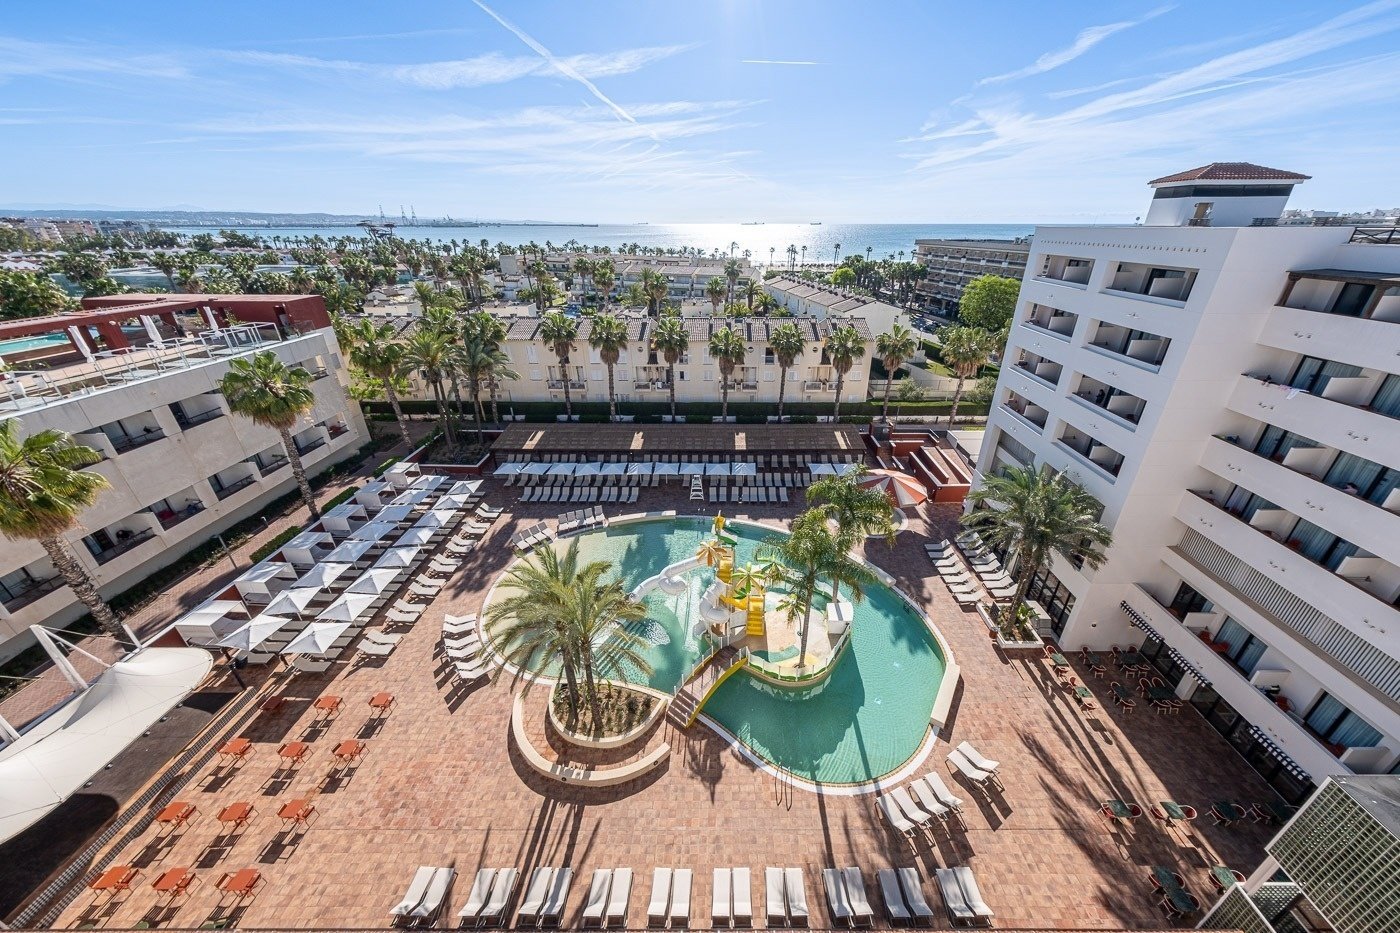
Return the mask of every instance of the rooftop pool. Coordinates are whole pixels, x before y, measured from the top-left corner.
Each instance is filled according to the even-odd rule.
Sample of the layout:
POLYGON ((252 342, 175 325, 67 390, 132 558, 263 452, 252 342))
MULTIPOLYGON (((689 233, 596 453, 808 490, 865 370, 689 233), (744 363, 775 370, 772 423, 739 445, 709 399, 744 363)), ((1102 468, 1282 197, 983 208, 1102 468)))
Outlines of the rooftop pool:
MULTIPOLYGON (((854 605, 850 642, 828 677, 808 689, 781 688, 742 671, 723 682, 704 707, 703 715, 758 760, 804 781, 826 785, 864 785, 898 770, 921 750, 929 733, 930 717, 947 669, 945 651, 924 617, 891 587, 882 583, 867 589, 864 600, 854 605)), ((629 591, 676 563, 694 557, 701 542, 712 537, 710 518, 663 517, 624 521, 578 536, 580 561, 608 561, 629 591)), ((674 594, 653 587, 643 597, 648 617, 632 627, 644 639, 651 675, 632 670, 627 679, 669 694, 674 692, 702 655, 699 603, 715 572, 704 565, 684 572, 685 588, 674 594)), ((733 520, 724 529, 736 540, 735 567, 749 560, 764 542, 782 537, 782 531, 733 520)))

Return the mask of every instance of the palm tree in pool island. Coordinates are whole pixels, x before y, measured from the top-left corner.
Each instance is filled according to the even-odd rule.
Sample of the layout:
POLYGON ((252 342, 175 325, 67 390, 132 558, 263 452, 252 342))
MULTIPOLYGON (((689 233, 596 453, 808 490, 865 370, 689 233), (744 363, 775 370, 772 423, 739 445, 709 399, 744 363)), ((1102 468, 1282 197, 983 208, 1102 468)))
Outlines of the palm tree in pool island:
POLYGON ((82 469, 101 460, 101 455, 92 448, 75 443, 69 434, 51 429, 20 438, 21 423, 16 418, 0 422, 0 534, 17 541, 33 540, 43 548, 59 574, 105 633, 123 642, 129 640, 114 612, 101 597, 98 590, 61 535, 77 526, 80 515, 109 484, 103 476, 82 469))
POLYGON ((320 516, 291 429, 316 406, 311 375, 301 366, 288 367, 271 351, 264 351, 247 358, 230 360, 229 369, 220 382, 220 389, 226 398, 231 411, 249 418, 257 424, 274 429, 279 435, 301 495, 313 518, 320 516))
POLYGON ((891 390, 897 371, 914 356, 917 349, 917 342, 912 331, 896 322, 890 330, 877 336, 875 347, 875 352, 880 358, 885 371, 886 378, 883 396, 882 420, 888 422, 888 413, 891 390))
POLYGON ((577 324, 561 312, 552 312, 544 317, 540 331, 540 338, 552 348, 559 362, 567 418, 572 419, 569 365, 573 344, 577 336, 577 324))
POLYGON ((661 354, 667 365, 667 379, 669 392, 670 412, 673 422, 676 412, 675 366, 688 350, 689 344, 688 333, 682 319, 676 315, 666 315, 659 322, 653 332, 652 345, 655 351, 661 354))
POLYGON ((1030 467, 1010 467, 1001 474, 985 474, 981 484, 967 495, 974 508, 962 517, 962 525, 977 532, 988 547, 1005 552, 1005 565, 1017 568, 1016 592, 1010 604, 1011 619, 1020 618, 1031 579, 1045 566, 1053 552, 1071 560, 1080 560, 1094 570, 1104 561, 1104 549, 1112 545, 1112 532, 1098 521, 1103 505, 1085 490, 1060 473, 1051 476, 1030 467))
POLYGON ((866 351, 865 343, 855 328, 848 326, 837 326, 828 336, 825 343, 826 352, 837 377, 833 419, 839 422, 841 398, 845 377, 853 367, 856 360, 864 356, 866 351))
POLYGON ((801 332, 795 324, 788 322, 772 330, 769 336, 769 345, 780 368, 778 406, 777 416, 781 422, 784 411, 786 385, 789 371, 797 359, 805 350, 806 342, 801 332))
POLYGON ((746 346, 740 335, 727 325, 711 334, 708 350, 710 356, 715 360, 721 376, 722 419, 727 419, 727 404, 731 377, 736 367, 745 360, 746 346))
POLYGON ((594 317, 588 338, 590 346, 597 351, 607 370, 610 421, 617 421, 617 412, 614 373, 615 366, 628 343, 628 327, 624 322, 611 313, 603 313, 594 317))

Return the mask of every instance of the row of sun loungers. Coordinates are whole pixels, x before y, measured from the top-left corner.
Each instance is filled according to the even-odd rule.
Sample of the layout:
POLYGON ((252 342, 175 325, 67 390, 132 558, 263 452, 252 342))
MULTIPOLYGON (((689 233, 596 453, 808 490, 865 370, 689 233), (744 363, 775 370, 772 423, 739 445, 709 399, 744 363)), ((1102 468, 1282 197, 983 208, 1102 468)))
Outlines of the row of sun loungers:
POLYGON ((415 927, 433 924, 442 907, 456 871, 451 867, 435 867, 423 866, 417 870, 403 899, 389 911, 394 925, 415 927))
POLYGON ((983 757, 969 742, 962 742, 948 754, 947 761, 967 780, 985 791, 988 785, 1001 791, 1002 787, 998 774, 999 762, 983 757))
POLYGON ((983 899, 975 877, 971 869, 965 866, 935 869, 935 879, 946 907, 950 920, 955 924, 984 924, 990 926, 995 914, 983 899))
POLYGON ((692 874, 690 869, 673 869, 666 867, 657 867, 653 871, 651 892, 648 907, 648 926, 654 928, 679 926, 684 928, 689 923, 692 874))
POLYGON ((915 923, 925 926, 932 924, 933 912, 924 896, 916 869, 912 867, 902 867, 897 869, 880 869, 877 873, 887 918, 893 924, 904 924, 915 923))
POLYGON ((503 920, 519 879, 519 872, 516 868, 488 869, 478 871, 466 903, 458 914, 460 926, 499 925, 503 920))
POLYGON ((950 542, 944 540, 935 545, 925 545, 926 553, 957 600, 963 604, 976 603, 979 587, 984 587, 995 599, 1009 599, 1015 595, 1015 582, 1004 570, 994 556, 990 563, 983 561, 980 565, 971 561, 965 562, 950 546, 950 542), (968 571, 976 572, 977 578, 968 571))
MULTIPOLYGON (((815 463, 861 463, 864 459, 862 454, 810 455, 744 455, 736 456, 728 454, 662 454, 645 456, 646 460, 654 462, 685 463, 752 463, 759 468, 786 469, 800 468, 815 463)), ((547 454, 539 455, 519 453, 508 456, 506 462, 519 462, 564 463, 579 462, 579 457, 569 454, 547 454)), ((599 462, 629 463, 629 456, 621 454, 612 454, 587 458, 599 462)))
POLYGON ((823 870, 823 881, 828 903, 830 917, 833 923, 851 926, 873 926, 874 912, 867 897, 862 871, 857 867, 848 867, 843 869, 828 868, 823 870))
POLYGON ((625 928, 632 884, 632 869, 627 868, 599 869, 594 871, 589 893, 582 916, 582 927, 594 926, 604 929, 613 924, 625 928))
MULTIPOLYGON (((519 486, 526 487, 526 493, 532 488, 567 487, 589 488, 620 487, 657 487, 665 477, 652 474, 606 474, 579 476, 571 475, 519 474, 519 486)), ((516 477, 508 476, 504 485, 513 485, 510 481, 516 477)))
POLYGON ((962 822, 962 800, 951 792, 939 773, 931 771, 927 774, 876 798, 876 804, 886 822, 896 831, 912 840, 919 833, 931 840, 935 822, 943 826, 951 816, 962 822))
POLYGON ((483 653, 484 647, 477 626, 476 615, 462 616, 447 615, 444 619, 442 641, 443 653, 452 665, 458 678, 466 682, 478 681, 489 674, 489 663, 483 653))
POLYGON ((576 531, 580 531, 606 524, 606 517, 600 507, 595 506, 587 509, 564 513, 559 519, 557 529, 560 534, 576 531))
POLYGON ((556 488, 528 488, 521 495, 520 502, 612 502, 633 503, 638 501, 640 489, 629 487, 558 487, 556 488))
POLYGON ((528 551, 540 543, 554 539, 554 534, 544 522, 537 522, 518 532, 512 538, 511 547, 520 552, 528 551))
POLYGON ((809 917, 803 872, 800 868, 792 867, 786 868, 768 867, 765 872, 766 915, 768 928, 780 926, 807 926, 809 917))
POLYGON ((713 503, 789 503, 789 491, 786 487, 772 488, 743 486, 745 487, 712 487, 709 491, 709 501, 713 503))
POLYGON ((718 928, 722 925, 730 927, 752 925, 751 877, 749 867, 729 868, 714 868, 713 873, 712 904, 711 915, 713 927, 718 928))
POLYGON ((572 868, 537 867, 533 872, 517 916, 517 929, 527 925, 542 927, 548 924, 558 925, 563 913, 573 875, 572 868))

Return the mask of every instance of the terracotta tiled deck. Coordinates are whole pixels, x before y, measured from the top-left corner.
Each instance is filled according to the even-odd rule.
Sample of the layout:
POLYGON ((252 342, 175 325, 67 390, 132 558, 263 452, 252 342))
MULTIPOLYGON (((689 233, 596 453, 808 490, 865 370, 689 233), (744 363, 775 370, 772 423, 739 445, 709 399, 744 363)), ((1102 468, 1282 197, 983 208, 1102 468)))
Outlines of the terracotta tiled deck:
MULTIPOLYGON (((295 699, 280 714, 258 718, 249 732, 256 753, 236 771, 204 773, 180 796, 199 805, 201 817, 171 840, 157 842, 154 828, 117 859, 143 866, 146 876, 136 890, 109 907, 85 892, 64 912, 60 927, 96 920, 104 927, 132 927, 157 903, 149 881, 169 866, 195 866, 201 881, 161 926, 198 927, 213 916, 218 898, 213 883, 223 872, 256 866, 267 882, 241 913, 239 927, 381 928, 418 864, 455 865, 460 874, 438 925, 453 925, 477 867, 571 865, 576 871, 564 926, 577 926, 590 872, 595 867, 631 866, 636 874, 629 926, 644 926, 650 871, 658 863, 695 869, 691 925, 709 927, 710 869, 743 864, 755 870, 754 908, 762 924, 761 873, 766 864, 804 867, 815 928, 826 923, 819 876, 822 866, 860 864, 877 907, 873 869, 894 865, 972 865, 1001 928, 1158 929, 1171 926, 1149 900, 1148 865, 1173 864, 1205 905, 1213 900, 1205 868, 1219 862, 1247 872, 1259 861, 1269 830, 1251 825, 1215 830, 1205 812, 1213 798, 1265 800, 1271 792, 1191 710, 1174 717, 1110 712, 1104 695, 1093 719, 1079 712, 1041 659, 1009 660, 994 651, 976 615, 963 612, 929 570, 922 543, 954 527, 957 511, 942 507, 912 521, 894 549, 872 542, 869 555, 926 607, 957 655, 963 678, 946 739, 971 741, 1000 762, 1006 791, 986 799, 949 776, 949 783, 966 801, 967 830, 939 834, 937 846, 913 845, 883 828, 870 796, 819 795, 791 788, 747 764, 701 724, 684 733, 662 724, 673 750, 668 767, 653 778, 601 792, 555 785, 529 771, 508 744, 511 684, 507 678, 475 689, 458 690, 433 655, 443 613, 476 612, 488 586, 511 558, 505 545, 516 524, 553 516, 566 506, 516 504, 385 663, 295 680, 285 692, 295 699), (1200 807, 1203 815, 1189 831, 1164 832, 1144 816, 1130 832, 1109 830, 1096 808, 1108 796, 1150 804, 1167 798, 1200 807), (286 841, 275 814, 281 801, 313 794, 319 817, 301 837, 286 841), (217 849, 215 812, 240 799, 255 802, 259 815, 234 841, 217 849), (363 738, 369 748, 352 775, 323 782, 334 763, 330 750, 347 738, 363 738), (286 781, 271 782, 280 742, 310 739, 309 760, 286 781), (323 692, 344 696, 344 709, 327 725, 318 725, 310 702, 323 692), (398 702, 380 727, 368 726, 368 697, 387 688, 398 702)), ((683 492, 645 490, 638 505, 605 508, 695 511, 683 492)), ((777 521, 801 506, 729 506, 725 513, 777 521)), ((512 505, 515 492, 488 481, 488 502, 512 505)), ((925 767, 946 769, 942 740, 925 767)), ((942 907, 930 882, 925 891, 937 911, 942 907)))

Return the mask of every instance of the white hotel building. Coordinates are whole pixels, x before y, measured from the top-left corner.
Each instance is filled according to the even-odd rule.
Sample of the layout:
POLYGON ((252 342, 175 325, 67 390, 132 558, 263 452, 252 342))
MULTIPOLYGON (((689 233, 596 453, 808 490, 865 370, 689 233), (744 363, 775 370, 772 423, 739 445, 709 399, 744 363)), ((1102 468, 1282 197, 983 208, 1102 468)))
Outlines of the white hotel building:
POLYGON ((1022 463, 1062 471, 1099 499, 1115 541, 1099 570, 1077 569, 1059 556, 1033 586, 1064 649, 1141 645, 1165 678, 1288 799, 1296 802, 1331 773, 1400 773, 1400 286, 1400 231, 1343 226, 1273 227, 1301 176, 1243 163, 1219 163, 1154 181, 1153 204, 1142 226, 1038 227, 982 450, 982 472, 1022 463))

